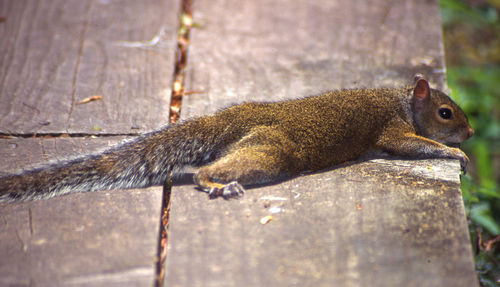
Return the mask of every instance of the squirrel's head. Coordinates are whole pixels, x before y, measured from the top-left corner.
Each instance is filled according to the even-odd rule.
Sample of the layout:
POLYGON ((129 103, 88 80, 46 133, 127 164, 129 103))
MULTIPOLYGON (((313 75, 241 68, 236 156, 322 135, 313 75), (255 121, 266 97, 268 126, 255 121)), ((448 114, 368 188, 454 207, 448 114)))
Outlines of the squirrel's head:
POLYGON ((446 94, 438 90, 430 88, 427 80, 422 77, 422 75, 418 74, 415 77, 415 83, 412 90, 412 108, 415 122, 418 134, 444 144, 448 145, 457 146, 462 142, 471 137, 475 133, 469 124, 467 117, 459 106, 446 94))

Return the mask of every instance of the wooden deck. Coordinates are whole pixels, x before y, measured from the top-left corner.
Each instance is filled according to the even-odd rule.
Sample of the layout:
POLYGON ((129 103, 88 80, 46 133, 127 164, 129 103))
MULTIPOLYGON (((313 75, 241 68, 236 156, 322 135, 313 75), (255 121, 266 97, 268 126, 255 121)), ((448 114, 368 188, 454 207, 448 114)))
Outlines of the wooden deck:
MULTIPOLYGON (((57 160, 107 147, 129 136, 153 129, 168 122, 169 101, 174 61, 179 1, 152 0, 144 1, 51 1, 0 1, 0 16, 6 18, 0 25, 0 132, 3 136, 0 141, 1 172, 10 172, 51 160, 57 160), (82 99, 101 95, 103 99, 84 104, 78 104, 82 99)), ((72 195, 49 200, 16 204, 4 204, 0 206, 0 286, 153 286, 156 276, 162 195, 161 186, 148 189, 104 192, 72 195)))
MULTIPOLYGON (((272 185, 250 189, 242 199, 210 200, 187 180, 172 188, 165 286, 477 286, 459 182, 459 163, 452 160, 409 160, 368 158, 322 172, 305 175, 272 185), (260 223, 266 216, 273 216, 267 224, 260 223)), ((0 2, 0 39, 0 172, 7 172, 104 148, 130 136, 159 127, 167 122, 175 56, 177 24, 181 0, 115 1, 48 1, 26 0, 0 2), (86 104, 77 104, 92 95, 103 98, 86 104)), ((425 73, 434 87, 445 88, 445 76, 438 5, 433 1, 375 1, 370 4, 362 1, 307 1, 303 0, 215 1, 198 0, 193 3, 194 20, 202 26, 191 31, 185 90, 197 92, 184 97, 182 118, 203 115, 238 102, 295 98, 339 88, 404 85, 417 72, 425 73)), ((0 205, 0 286, 153 286, 156 279, 162 187, 78 194, 42 201, 0 205)))
MULTIPOLYGON (((477 286, 460 189, 458 162, 445 160, 413 161, 375 160, 353 163, 327 171, 298 177, 279 184, 251 189, 239 200, 208 200, 197 192, 192 185, 174 186, 172 193, 165 286, 477 286), (263 226, 260 220, 270 215, 274 219, 263 226)), ((182 117, 188 117, 208 113, 237 102, 294 98, 339 88, 406 85, 417 71, 429 76, 434 87, 443 88, 445 76, 438 5, 431 1, 377 1, 369 5, 362 1, 201 1, 194 2, 194 19, 204 26, 192 31, 185 90, 205 91, 184 98, 182 117)))

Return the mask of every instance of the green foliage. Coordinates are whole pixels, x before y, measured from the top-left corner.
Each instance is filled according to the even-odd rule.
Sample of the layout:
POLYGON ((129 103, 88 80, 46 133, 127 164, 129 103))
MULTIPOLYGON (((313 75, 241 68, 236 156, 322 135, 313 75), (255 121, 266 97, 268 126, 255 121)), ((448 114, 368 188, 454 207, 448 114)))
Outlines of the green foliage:
POLYGON ((481 29, 483 25, 488 24, 495 25, 499 25, 498 18, 498 14, 495 10, 500 7, 500 0, 490 1, 495 3, 491 3, 491 5, 482 5, 474 9, 464 1, 456 0, 440 0, 441 9, 442 13, 442 22, 446 25, 458 21, 467 21, 467 24, 477 26, 481 29))
POLYGON ((480 1, 452 0, 440 0, 444 28, 445 48, 448 84, 452 90, 452 96, 460 105, 469 117, 470 122, 476 133, 471 139, 464 143, 462 147, 472 160, 470 175, 462 176, 462 189, 467 213, 470 220, 469 229, 474 250, 476 254, 476 266, 481 286, 499 286, 500 272, 500 237, 496 236, 500 233, 500 185, 498 181, 500 177, 500 112, 500 23, 499 15, 500 7, 500 0, 480 1))

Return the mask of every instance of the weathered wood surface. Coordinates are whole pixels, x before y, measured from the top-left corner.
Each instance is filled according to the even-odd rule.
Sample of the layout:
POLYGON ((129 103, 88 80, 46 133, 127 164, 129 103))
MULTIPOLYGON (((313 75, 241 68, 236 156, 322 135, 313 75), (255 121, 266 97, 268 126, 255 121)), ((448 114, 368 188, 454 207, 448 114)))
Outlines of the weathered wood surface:
POLYGON ((0 13, 7 21, 0 23, 0 119, 0 133, 13 134, 51 133, 124 134, 133 134, 158 127, 158 123, 167 123, 171 81, 175 49, 177 18, 179 4, 176 0, 118 1, 17 0, 0 2, 0 13), (78 101, 94 95, 102 95, 102 100, 77 106, 78 101))
POLYGON ((167 286, 476 286, 462 200, 457 176, 459 167, 456 162, 440 160, 418 161, 379 160, 353 164, 323 173, 305 175, 280 184, 248 190, 243 200, 210 200, 186 189, 174 190, 169 229, 169 247, 167 257, 167 286), (260 224, 260 219, 271 214, 274 219, 266 225, 260 224), (443 171, 452 175, 443 176, 443 171))
MULTIPOLYGON (((243 198, 236 200, 209 200, 191 185, 174 186, 172 193, 165 286, 468 286, 477 286, 460 189, 458 162, 449 160, 369 160, 336 167, 332 170, 298 177, 278 184, 248 190, 243 198), (272 214, 273 220, 264 226, 259 222, 261 218, 272 214)), ((434 1, 285 1, 200 1, 195 2, 193 19, 203 24, 203 28, 192 31, 185 90, 205 92, 185 97, 182 117, 205 114, 234 103, 253 100, 274 100, 299 97, 331 89, 370 86, 397 86, 408 83, 415 72, 422 72, 430 78, 434 87, 444 87, 444 70, 438 4, 434 1)))
POLYGON ((193 30, 188 62, 186 90, 206 92, 187 96, 183 105, 183 117, 211 113, 222 107, 245 101, 274 100, 317 94, 331 89, 359 87, 399 86, 409 84, 415 73, 425 73, 434 87, 443 88, 445 75, 438 5, 432 1, 424 3, 413 1, 374 1, 369 4, 363 1, 317 1, 313 2, 288 0, 272 1, 200 1, 195 1, 195 21, 199 21, 204 27, 193 30))
MULTIPOLYGON (((0 24, 0 134, 14 136, 0 138, 0 174, 26 168, 54 159, 60 160, 106 147, 119 141, 114 137, 87 138, 81 137, 27 139, 15 136, 24 135, 69 133, 73 136, 95 134, 118 135, 133 134, 156 128, 168 121, 169 98, 174 61, 179 2, 174 0, 122 1, 76 1, 18 0, 12 1, 0 1, 0 16, 6 18, 0 24), (79 101, 92 95, 102 95, 102 100, 76 105, 79 101)), ((156 186, 150 189, 97 192, 71 195, 44 201, 0 205, 0 286, 151 286, 156 278, 156 270, 162 189, 156 186)))
MULTIPOLYGON (((126 285, 145 286, 152 286, 155 279, 156 267, 155 262, 157 254, 162 190, 161 186, 140 190, 119 190, 77 194, 39 201, 11 204, 0 204, 0 286, 122 286, 126 285)), ((85 139, 56 138, 52 139, 5 139, 0 142, 0 158, 2 158, 2 171, 14 171, 21 167, 35 166, 48 160, 60 160, 71 155, 80 154, 104 148, 118 142, 118 138, 94 139, 85 139)))

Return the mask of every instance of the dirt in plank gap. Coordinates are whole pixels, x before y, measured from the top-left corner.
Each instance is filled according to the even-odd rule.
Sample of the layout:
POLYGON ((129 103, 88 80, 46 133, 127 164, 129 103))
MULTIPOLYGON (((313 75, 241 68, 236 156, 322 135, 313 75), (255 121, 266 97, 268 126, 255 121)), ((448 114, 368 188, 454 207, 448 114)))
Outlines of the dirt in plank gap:
MULTIPOLYGON (((172 89, 169 113, 169 121, 171 124, 177 122, 180 117, 181 108, 183 96, 189 93, 184 91, 184 86, 185 70, 187 63, 187 58, 189 42, 189 37, 190 31, 193 26, 192 9, 193 0, 182 0, 177 37, 176 59, 172 85, 172 89)), ((170 207, 171 179, 167 179, 163 187, 163 197, 160 232, 160 241, 157 270, 157 286, 163 286, 163 282, 165 273, 165 264, 167 249, 168 234, 167 233, 169 213, 170 207)))

